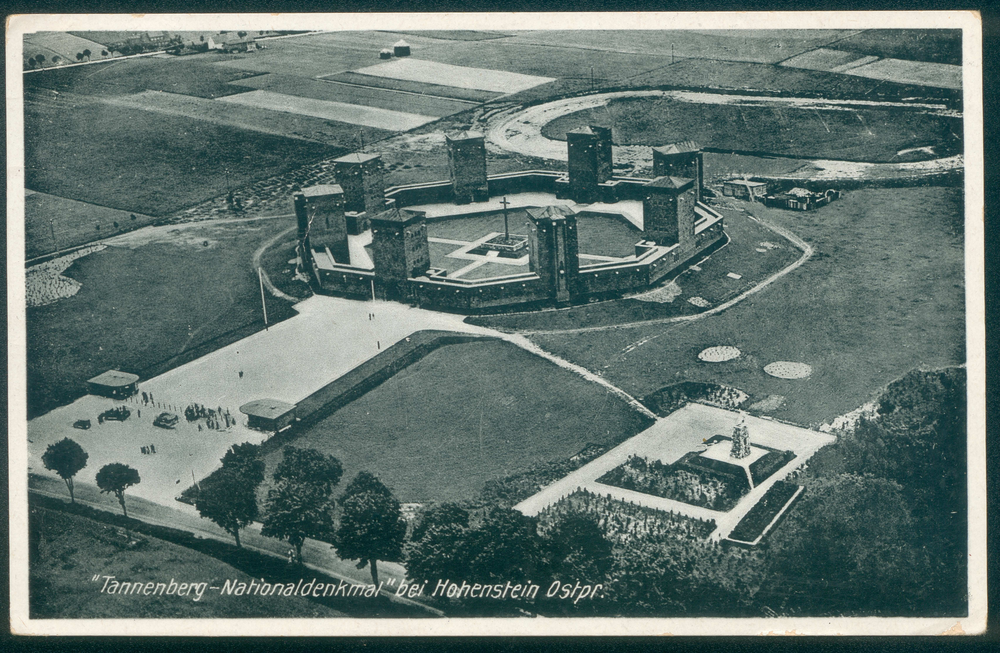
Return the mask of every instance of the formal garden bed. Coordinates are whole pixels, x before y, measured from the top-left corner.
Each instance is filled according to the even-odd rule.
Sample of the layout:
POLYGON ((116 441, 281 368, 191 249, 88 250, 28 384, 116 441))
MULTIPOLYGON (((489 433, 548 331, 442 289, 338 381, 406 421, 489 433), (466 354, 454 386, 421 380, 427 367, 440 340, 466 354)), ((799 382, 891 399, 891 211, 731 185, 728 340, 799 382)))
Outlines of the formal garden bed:
POLYGON ((762 536, 767 528, 778 514, 795 498, 800 486, 784 481, 778 481, 771 487, 754 507, 746 514, 729 535, 729 539, 748 544, 754 544, 757 539, 762 536))
POLYGON ((678 462, 670 465, 633 455, 623 464, 611 470, 598 479, 599 483, 674 500, 700 507, 724 512, 732 509, 749 490, 745 477, 730 473, 687 464, 697 454, 693 453, 685 456, 678 462))

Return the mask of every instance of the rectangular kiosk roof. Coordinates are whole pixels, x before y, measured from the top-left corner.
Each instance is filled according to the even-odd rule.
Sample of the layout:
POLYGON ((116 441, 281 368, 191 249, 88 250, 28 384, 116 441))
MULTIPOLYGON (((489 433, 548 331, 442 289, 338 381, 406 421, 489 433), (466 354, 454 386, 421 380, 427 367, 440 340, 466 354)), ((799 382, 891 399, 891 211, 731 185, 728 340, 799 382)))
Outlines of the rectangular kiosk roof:
POLYGON ((138 382, 139 378, 137 375, 116 370, 110 370, 88 380, 87 383, 90 384, 108 387, 122 387, 129 386, 138 382))

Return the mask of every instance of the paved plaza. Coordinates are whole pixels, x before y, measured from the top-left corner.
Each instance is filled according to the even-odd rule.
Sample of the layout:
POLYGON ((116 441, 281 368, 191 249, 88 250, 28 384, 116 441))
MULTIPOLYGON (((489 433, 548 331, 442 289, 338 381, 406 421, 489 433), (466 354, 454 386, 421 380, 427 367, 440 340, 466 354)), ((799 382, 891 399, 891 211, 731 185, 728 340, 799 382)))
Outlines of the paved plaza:
POLYGON ((238 407, 254 399, 271 398, 293 404, 414 332, 430 329, 497 335, 494 331, 462 323, 462 316, 427 311, 392 302, 365 302, 321 296, 316 296, 295 305, 300 314, 196 360, 138 384, 140 391, 151 394, 156 405, 144 405, 140 397, 125 402, 89 395, 30 421, 27 425, 29 472, 50 475, 40 461, 47 446, 67 436, 80 444, 89 455, 87 466, 76 477, 76 483, 93 483, 96 472, 107 463, 119 461, 138 469, 142 482, 127 493, 169 506, 180 507, 174 498, 196 478, 200 480, 217 467, 222 456, 233 443, 260 442, 266 435, 246 428, 238 407), (198 430, 198 424, 184 420, 183 409, 193 403, 230 412, 239 423, 224 430, 198 430), (98 423, 98 414, 118 405, 127 405, 133 413, 127 421, 98 423), (155 415, 166 410, 182 416, 174 431, 153 426, 155 415), (74 421, 89 418, 93 427, 87 431, 73 428, 74 421), (156 454, 143 454, 140 448, 154 445, 156 454))
POLYGON ((715 511, 674 500, 598 483, 597 479, 625 462, 633 455, 668 464, 674 463, 688 452, 706 450, 705 441, 715 435, 729 435, 742 416, 739 412, 692 403, 660 419, 648 429, 630 439, 593 461, 543 489, 514 508, 527 515, 536 515, 546 508, 579 489, 658 510, 676 512, 693 518, 716 521, 716 530, 710 535, 713 540, 724 539, 773 484, 804 463, 822 447, 835 441, 833 436, 775 421, 745 416, 752 443, 776 449, 793 451, 797 456, 743 497, 733 509, 727 512, 715 511))

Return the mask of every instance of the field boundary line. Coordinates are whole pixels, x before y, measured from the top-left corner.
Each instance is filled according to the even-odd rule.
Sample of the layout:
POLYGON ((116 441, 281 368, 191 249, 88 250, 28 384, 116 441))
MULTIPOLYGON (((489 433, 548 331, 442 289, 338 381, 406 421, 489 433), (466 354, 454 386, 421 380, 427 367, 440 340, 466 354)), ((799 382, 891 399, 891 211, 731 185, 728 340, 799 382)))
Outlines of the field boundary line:
POLYGON ((806 242, 791 232, 783 228, 757 217, 759 223, 789 241, 804 252, 796 261, 775 273, 763 281, 724 303, 703 312, 695 314, 608 325, 603 325, 562 329, 513 331, 513 333, 525 336, 538 335, 554 335, 570 333, 585 333, 619 329, 633 328, 649 325, 664 324, 696 321, 719 313, 737 304, 752 295, 760 291, 804 264, 814 253, 814 248, 806 242))

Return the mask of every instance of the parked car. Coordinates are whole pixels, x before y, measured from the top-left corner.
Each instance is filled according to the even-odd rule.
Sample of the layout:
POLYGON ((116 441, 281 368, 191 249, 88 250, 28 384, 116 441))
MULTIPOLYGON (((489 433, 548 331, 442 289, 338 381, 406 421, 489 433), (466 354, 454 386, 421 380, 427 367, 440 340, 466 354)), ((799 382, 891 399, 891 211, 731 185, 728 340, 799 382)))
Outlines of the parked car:
POLYGON ((73 427, 79 429, 86 430, 91 428, 91 420, 87 419, 82 419, 74 422, 73 427))
POLYGON ((174 429, 179 421, 179 417, 175 414, 167 412, 163 412, 158 415, 153 422, 154 426, 167 429, 174 429))

